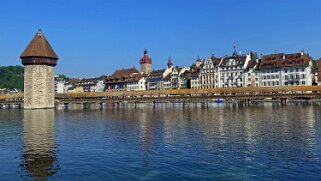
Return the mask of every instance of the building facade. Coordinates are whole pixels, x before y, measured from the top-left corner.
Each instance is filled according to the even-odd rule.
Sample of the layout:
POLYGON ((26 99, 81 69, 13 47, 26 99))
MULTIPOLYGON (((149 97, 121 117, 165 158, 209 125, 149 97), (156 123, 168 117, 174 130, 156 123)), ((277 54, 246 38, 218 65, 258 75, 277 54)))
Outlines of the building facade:
POLYGON ((142 73, 134 74, 132 75, 127 82, 127 90, 130 91, 146 90, 146 79, 147 75, 141 72, 142 73))
POLYGON ((219 87, 219 72, 218 74, 220 63, 221 65, 222 58, 218 58, 213 55, 211 57, 204 60, 199 74, 200 80, 200 87, 203 88, 215 88, 219 87))
POLYGON ((253 60, 250 60, 248 64, 243 73, 243 86, 246 87, 258 87, 260 84, 260 76, 259 72, 257 68, 258 68, 258 62, 253 60))
POLYGON ((218 79, 219 77, 219 83, 218 87, 224 87, 222 88, 229 87, 244 87, 243 80, 243 74, 248 64, 251 59, 249 54, 245 56, 246 55, 240 55, 235 52, 234 52, 232 56, 224 57, 219 67, 219 74, 218 79))
POLYGON ((312 60, 310 56, 302 51, 302 52, 298 53, 288 54, 281 53, 268 55, 263 56, 259 65, 260 77, 261 83, 260 81, 260 86, 282 86, 305 85, 312 85, 312 76, 313 78, 312 69, 312 60))
POLYGON ((127 90, 127 83, 131 78, 134 74, 139 74, 138 70, 134 68, 128 68, 124 69, 116 70, 112 75, 107 77, 105 80, 105 89, 106 91, 119 90, 127 90))

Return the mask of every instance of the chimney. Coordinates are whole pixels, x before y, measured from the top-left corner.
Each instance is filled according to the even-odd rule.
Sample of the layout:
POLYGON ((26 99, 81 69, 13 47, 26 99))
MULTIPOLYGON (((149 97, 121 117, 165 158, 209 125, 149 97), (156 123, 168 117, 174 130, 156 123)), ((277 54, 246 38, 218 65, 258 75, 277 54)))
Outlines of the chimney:
POLYGON ((301 50, 301 56, 304 55, 304 50, 301 50))

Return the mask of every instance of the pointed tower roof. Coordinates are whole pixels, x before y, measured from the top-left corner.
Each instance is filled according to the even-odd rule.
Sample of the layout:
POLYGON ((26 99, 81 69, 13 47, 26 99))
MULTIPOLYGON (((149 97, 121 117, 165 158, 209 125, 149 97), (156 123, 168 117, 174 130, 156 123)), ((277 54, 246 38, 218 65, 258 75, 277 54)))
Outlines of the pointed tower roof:
POLYGON ((51 59, 58 60, 58 57, 47 40, 40 28, 38 31, 26 48, 23 52, 20 57, 21 59, 26 58, 36 57, 43 58, 47 58, 51 59))
POLYGON ((145 63, 151 64, 152 63, 152 59, 148 56, 148 52, 145 48, 144 52, 144 56, 140 59, 140 64, 147 64, 145 63))
POLYGON ((168 67, 173 66, 173 64, 171 58, 172 57, 169 57, 167 65, 168 67))

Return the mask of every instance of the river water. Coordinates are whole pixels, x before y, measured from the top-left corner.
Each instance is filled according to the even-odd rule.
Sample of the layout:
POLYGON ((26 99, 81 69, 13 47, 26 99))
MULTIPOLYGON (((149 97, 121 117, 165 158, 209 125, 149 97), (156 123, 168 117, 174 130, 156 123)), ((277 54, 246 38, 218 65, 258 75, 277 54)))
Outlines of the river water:
POLYGON ((264 104, 245 106, 230 106, 213 104, 206 108, 193 104, 184 106, 177 104, 161 104, 154 106, 149 104, 134 105, 107 106, 101 109, 97 108, 49 110, 22 110, 16 109, 0 110, 0 180, 129 180, 278 180, 317 180, 321 178, 321 106, 314 104, 291 104, 284 106, 273 104, 264 104))

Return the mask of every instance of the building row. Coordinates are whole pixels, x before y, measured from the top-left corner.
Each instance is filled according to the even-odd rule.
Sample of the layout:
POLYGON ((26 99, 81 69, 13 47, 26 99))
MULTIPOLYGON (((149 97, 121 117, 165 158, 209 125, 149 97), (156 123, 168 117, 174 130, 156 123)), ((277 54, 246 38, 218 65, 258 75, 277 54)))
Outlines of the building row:
POLYGON ((88 92, 119 91, 156 90, 196 88, 216 88, 239 87, 259 87, 281 86, 304 85, 310 85, 317 84, 318 76, 318 71, 313 69, 313 60, 309 55, 303 52, 287 54, 283 53, 278 53, 267 55, 262 55, 260 59, 251 52, 245 55, 238 53, 235 51, 229 56, 219 57, 213 56, 203 59, 197 58, 191 66, 174 66, 171 58, 168 59, 166 68, 162 69, 153 69, 152 64, 152 60, 149 56, 146 49, 143 56, 139 61, 140 65, 140 69, 132 68, 126 68, 117 70, 109 76, 102 76, 98 78, 88 79, 72 79, 66 80, 58 77, 55 82, 55 89, 57 93, 74 92, 88 92))

